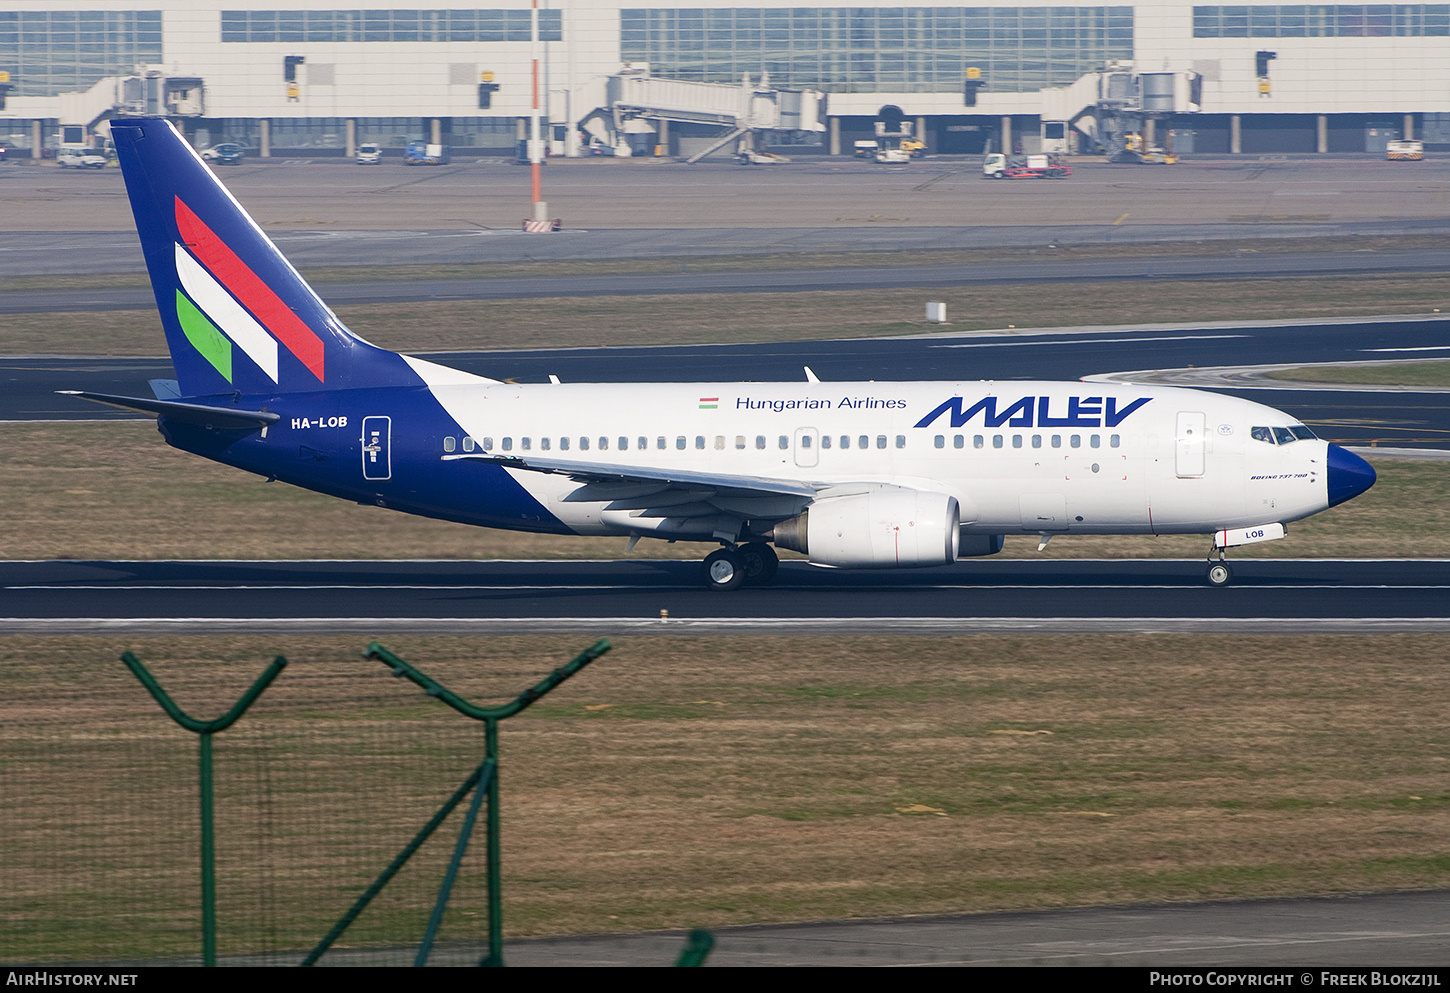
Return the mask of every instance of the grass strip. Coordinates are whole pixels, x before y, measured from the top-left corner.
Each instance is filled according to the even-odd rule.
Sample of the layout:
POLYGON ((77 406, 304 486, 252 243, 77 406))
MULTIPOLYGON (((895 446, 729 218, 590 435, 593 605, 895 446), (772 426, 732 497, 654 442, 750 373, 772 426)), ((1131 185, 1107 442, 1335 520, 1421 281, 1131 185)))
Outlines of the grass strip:
MULTIPOLYGON (((1122 903, 1450 887, 1449 738, 1442 708, 1450 683, 1441 636, 1064 636, 617 638, 615 652, 501 729, 506 934, 518 936, 1122 903)), ((219 714, 277 651, 293 663, 249 714, 216 741, 220 950, 296 961, 479 759, 480 730, 359 656, 363 637, 1 637, 0 756, 0 961, 135 960, 196 953, 196 742, 169 722, 115 658, 133 648, 190 713, 219 714)), ((590 638, 398 636, 377 632, 388 646, 471 699, 503 699, 575 653, 590 638)), ((452 842, 430 844, 347 935, 351 948, 415 944, 452 842)), ((478 940, 485 932, 482 863, 470 856, 439 940, 478 940)))
POLYGON ((1350 366, 1341 365, 1304 367, 1274 371, 1267 374, 1268 378, 1296 382, 1313 382, 1397 386, 1450 387, 1450 361, 1429 361, 1425 362, 1407 362, 1382 365, 1350 366))
MULTIPOLYGON (((1420 252, 1450 248, 1450 238, 1428 234, 1399 237, 1251 239, 1133 243, 1128 242, 948 250, 919 250, 753 254, 648 259, 554 260, 548 261, 312 267, 301 272, 312 283, 463 279, 542 276, 575 276, 659 274, 682 271, 715 272, 802 270, 837 268, 885 268, 926 265, 967 265, 1021 261, 1204 257, 1234 255, 1276 255, 1306 253, 1420 252)), ((149 285, 144 272, 133 273, 0 277, 0 292, 55 289, 131 288, 149 285)))

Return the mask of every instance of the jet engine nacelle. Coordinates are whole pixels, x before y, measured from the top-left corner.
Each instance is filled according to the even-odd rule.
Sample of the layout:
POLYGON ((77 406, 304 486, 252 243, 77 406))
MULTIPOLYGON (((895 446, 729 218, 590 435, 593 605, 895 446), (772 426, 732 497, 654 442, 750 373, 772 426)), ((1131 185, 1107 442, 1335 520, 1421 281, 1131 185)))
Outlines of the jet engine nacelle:
POLYGON ((838 567, 912 567, 950 564, 958 558, 960 513, 957 499, 944 494, 894 487, 885 487, 861 493, 819 499, 800 515, 774 526, 775 545, 808 554, 813 563, 838 567))

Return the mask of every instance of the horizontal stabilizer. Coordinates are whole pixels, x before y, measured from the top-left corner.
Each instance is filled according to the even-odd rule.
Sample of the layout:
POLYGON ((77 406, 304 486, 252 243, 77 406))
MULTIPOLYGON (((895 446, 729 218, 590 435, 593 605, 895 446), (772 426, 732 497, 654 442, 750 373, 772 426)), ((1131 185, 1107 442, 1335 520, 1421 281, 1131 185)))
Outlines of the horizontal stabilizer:
POLYGON ((63 395, 74 396, 119 408, 136 410, 163 416, 185 422, 223 428, 246 428, 265 427, 280 420, 280 414, 264 411, 254 411, 189 403, 118 396, 80 391, 56 391, 63 395))

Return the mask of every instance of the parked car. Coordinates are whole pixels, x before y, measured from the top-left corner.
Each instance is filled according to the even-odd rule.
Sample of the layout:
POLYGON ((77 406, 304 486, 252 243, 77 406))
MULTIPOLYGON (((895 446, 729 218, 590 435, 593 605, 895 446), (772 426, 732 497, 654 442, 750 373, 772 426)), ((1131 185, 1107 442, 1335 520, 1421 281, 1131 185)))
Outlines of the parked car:
POLYGON ((356 163, 362 165, 381 164, 382 150, 378 144, 368 142, 358 146, 356 157, 356 163))
POLYGON ((204 150, 201 154, 204 160, 214 162, 218 164, 238 164, 244 159, 244 151, 240 145, 233 143, 221 143, 204 150))
POLYGON ((63 147, 59 149, 57 157, 60 167, 87 168, 104 168, 109 160, 102 154, 92 149, 77 147, 63 147))

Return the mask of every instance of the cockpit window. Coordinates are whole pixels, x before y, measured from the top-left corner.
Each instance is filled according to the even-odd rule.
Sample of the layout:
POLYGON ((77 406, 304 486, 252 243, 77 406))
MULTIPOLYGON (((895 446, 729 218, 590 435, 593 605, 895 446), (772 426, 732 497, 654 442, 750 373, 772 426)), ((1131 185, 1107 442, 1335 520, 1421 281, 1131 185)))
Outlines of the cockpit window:
POLYGON ((1303 424, 1294 424, 1287 427, 1253 426, 1250 433, 1252 439, 1270 444, 1285 445, 1290 444, 1298 440, 1312 440, 1316 438, 1313 432, 1303 424))

